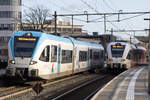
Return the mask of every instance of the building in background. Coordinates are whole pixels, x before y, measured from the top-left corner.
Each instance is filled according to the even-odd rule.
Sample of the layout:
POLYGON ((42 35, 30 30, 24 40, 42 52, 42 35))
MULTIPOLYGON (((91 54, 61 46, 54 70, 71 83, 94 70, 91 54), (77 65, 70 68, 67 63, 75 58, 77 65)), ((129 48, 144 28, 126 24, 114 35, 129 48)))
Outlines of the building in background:
POLYGON ((5 41, 7 41, 12 34, 14 30, 15 31, 16 31, 18 27, 19 23, 21 19, 21 6, 22 0, 0 0, 0 40, 5 41))
MULTIPOLYGON (((87 35, 87 33, 83 33, 82 30, 82 25, 73 25, 73 27, 70 23, 70 20, 68 19, 61 19, 63 18, 57 20, 57 35, 64 36, 68 36, 83 35, 87 35)), ((28 24, 26 23, 21 26, 23 26, 23 30, 27 31, 32 30, 36 30, 44 32, 50 34, 55 34, 55 24, 53 18, 52 20, 48 20, 44 23, 42 27, 44 28, 42 29, 41 30, 41 25, 36 25, 28 24)))
POLYGON ((7 49, 8 41, 10 37, 13 33, 13 32, 18 30, 19 24, 21 20, 21 10, 22 0, 0 0, 0 63, 4 61, 6 58, 5 54, 6 56, 7 54, 7 49))

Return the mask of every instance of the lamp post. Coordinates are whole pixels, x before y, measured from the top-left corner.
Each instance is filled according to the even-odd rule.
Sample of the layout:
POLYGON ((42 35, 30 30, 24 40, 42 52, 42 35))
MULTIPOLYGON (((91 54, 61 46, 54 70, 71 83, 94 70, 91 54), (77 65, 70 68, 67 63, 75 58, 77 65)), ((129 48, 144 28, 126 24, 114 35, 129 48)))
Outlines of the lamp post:
POLYGON ((148 40, 149 40, 148 47, 148 92, 150 95, 150 17, 149 19, 147 18, 143 19, 145 20, 149 20, 149 27, 148 31, 149 29, 149 33, 148 40))

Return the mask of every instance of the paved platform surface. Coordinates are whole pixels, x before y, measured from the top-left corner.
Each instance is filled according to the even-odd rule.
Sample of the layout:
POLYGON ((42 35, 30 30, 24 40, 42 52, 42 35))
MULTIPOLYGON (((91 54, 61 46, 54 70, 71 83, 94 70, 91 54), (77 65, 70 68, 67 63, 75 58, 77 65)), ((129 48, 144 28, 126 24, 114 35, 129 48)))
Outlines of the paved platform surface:
POLYGON ((139 67, 135 67, 124 72, 123 73, 116 77, 105 86, 98 92, 97 93, 91 100, 150 100, 150 96, 147 91, 148 91, 148 67, 146 66, 141 66, 139 67))

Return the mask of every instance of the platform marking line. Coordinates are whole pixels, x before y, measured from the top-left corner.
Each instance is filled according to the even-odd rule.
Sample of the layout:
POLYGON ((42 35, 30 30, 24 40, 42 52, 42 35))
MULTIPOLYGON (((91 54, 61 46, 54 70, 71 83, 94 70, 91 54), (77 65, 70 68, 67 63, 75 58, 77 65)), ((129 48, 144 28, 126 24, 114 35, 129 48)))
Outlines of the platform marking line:
MULTIPOLYGON (((122 89, 122 88, 124 85, 127 79, 128 81, 129 77, 127 77, 124 79, 123 80, 119 85, 114 94, 112 100, 118 100, 119 94, 122 89)), ((130 76, 134 74, 137 70, 138 69, 134 69, 131 73, 130 72, 128 76, 130 76)))
POLYGON ((134 92, 136 80, 140 73, 144 68, 141 69, 135 73, 135 74, 132 78, 129 84, 127 91, 126 100, 134 100, 134 92))
POLYGON ((96 100, 97 97, 103 92, 105 88, 109 86, 111 83, 122 75, 130 71, 128 70, 125 71, 114 78, 109 82, 99 91, 90 99, 92 100, 96 100))

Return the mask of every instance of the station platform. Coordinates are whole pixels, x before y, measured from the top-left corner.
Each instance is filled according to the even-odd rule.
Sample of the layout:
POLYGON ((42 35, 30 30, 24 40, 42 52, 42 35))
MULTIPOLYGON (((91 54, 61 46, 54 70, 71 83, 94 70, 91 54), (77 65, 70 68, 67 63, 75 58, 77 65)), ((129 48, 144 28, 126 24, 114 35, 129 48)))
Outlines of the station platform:
POLYGON ((140 67, 135 67, 128 70, 122 73, 116 77, 107 84, 99 91, 93 96, 91 100, 150 100, 150 94, 148 94, 148 66, 138 66, 140 67))

